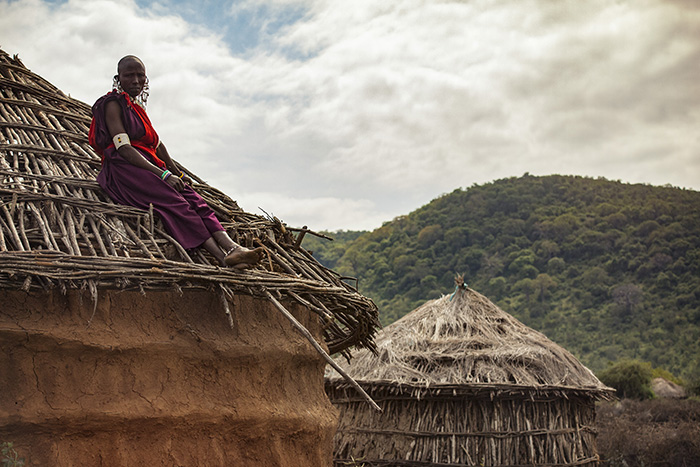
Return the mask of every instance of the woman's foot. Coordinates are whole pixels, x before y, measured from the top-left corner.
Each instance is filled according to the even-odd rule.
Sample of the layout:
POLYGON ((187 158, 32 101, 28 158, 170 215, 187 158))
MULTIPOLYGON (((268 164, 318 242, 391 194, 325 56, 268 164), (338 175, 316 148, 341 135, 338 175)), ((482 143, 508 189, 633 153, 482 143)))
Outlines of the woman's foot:
POLYGON ((250 268, 259 262, 263 257, 264 251, 264 247, 259 247, 252 250, 241 246, 237 246, 228 251, 224 259, 225 264, 236 269, 246 269, 250 268))

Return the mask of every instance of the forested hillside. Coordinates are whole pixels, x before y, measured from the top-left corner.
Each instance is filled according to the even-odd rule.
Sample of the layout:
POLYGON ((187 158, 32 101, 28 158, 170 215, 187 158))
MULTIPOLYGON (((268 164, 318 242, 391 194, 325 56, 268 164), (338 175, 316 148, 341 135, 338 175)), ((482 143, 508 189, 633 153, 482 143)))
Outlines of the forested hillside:
POLYGON ((700 193, 676 188, 625 184, 613 181, 569 176, 525 177, 506 179, 466 189, 458 189, 405 216, 394 219, 373 232, 333 232, 334 243, 318 239, 305 240, 304 247, 314 251, 317 258, 340 273, 358 278, 360 291, 378 303, 383 324, 390 323, 426 301, 452 292, 454 274, 463 272, 470 287, 482 293, 517 318, 569 349, 594 371, 601 371, 607 363, 625 357, 648 361, 679 376, 696 377, 700 372, 700 193))

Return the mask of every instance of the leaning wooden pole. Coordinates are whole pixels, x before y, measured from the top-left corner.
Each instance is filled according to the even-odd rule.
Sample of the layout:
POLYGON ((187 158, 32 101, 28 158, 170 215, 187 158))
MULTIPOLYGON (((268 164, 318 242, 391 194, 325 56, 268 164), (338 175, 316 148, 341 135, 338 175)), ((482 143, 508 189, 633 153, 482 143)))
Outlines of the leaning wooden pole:
POLYGON ((311 334, 268 290, 264 290, 266 296, 275 306, 312 345, 316 350, 338 373, 342 375, 344 379, 356 389, 376 411, 381 412, 383 411, 377 404, 352 377, 347 374, 327 353, 318 343, 311 334))

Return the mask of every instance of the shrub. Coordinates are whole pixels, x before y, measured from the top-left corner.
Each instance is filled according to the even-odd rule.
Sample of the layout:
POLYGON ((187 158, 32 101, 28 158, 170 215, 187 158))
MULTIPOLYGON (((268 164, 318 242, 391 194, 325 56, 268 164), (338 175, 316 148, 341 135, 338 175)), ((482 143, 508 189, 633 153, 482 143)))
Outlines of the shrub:
POLYGON ((652 370, 649 364, 634 360, 623 359, 613 364, 599 375, 599 379, 605 384, 616 389, 618 397, 623 398, 639 399, 640 400, 654 398, 651 388, 652 370))
POLYGON ((13 447, 13 443, 9 442, 3 442, 0 447, 0 451, 2 455, 2 467, 20 467, 24 466, 24 459, 20 458, 18 454, 13 447))
POLYGON ((657 367, 652 370, 652 379, 658 378, 662 378, 668 381, 672 382, 681 386, 685 386, 685 383, 682 379, 677 377, 667 370, 662 368, 657 367))
POLYGON ((700 376, 695 376, 688 381, 685 386, 688 393, 694 396, 700 396, 700 376))
POLYGON ((658 399, 642 401, 627 400, 614 403, 598 403, 597 408, 597 424, 598 431, 597 444, 602 467, 630 467, 645 466, 684 467, 700 465, 700 402, 689 400, 676 400, 658 399))

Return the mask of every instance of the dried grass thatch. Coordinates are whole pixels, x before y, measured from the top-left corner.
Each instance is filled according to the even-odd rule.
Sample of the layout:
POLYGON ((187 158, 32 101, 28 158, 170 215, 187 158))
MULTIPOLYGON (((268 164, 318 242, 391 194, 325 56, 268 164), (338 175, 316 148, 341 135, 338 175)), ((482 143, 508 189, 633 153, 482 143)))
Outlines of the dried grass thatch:
POLYGON ((463 286, 453 295, 430 301, 384 329, 377 337, 377 354, 361 350, 350 363, 341 363, 345 371, 356 380, 383 409, 382 416, 372 412, 348 389, 348 385, 331 372, 327 380, 327 392, 340 411, 340 423, 336 441, 336 465, 353 465, 354 460, 362 460, 356 465, 486 465, 491 466, 526 465, 594 465, 597 461, 594 424, 596 399, 610 399, 613 393, 570 353, 501 310, 482 295, 463 286))
POLYGON ((528 327, 496 306, 484 296, 472 290, 459 290, 453 297, 446 296, 428 302, 384 329, 377 338, 377 356, 370 352, 359 352, 345 369, 357 380, 428 387, 442 384, 455 385, 501 385, 534 388, 569 388, 605 394, 609 391, 594 375, 571 354, 539 332, 528 327))
POLYGON ((317 313, 324 324, 326 342, 331 352, 344 352, 351 346, 373 348, 372 338, 378 327, 377 309, 373 302, 360 294, 337 274, 320 265, 301 245, 304 235, 311 232, 306 227, 293 230, 276 218, 247 214, 231 199, 183 168, 194 181, 194 187, 214 210, 234 240, 246 246, 264 246, 268 257, 254 270, 237 272, 214 265, 215 261, 200 251, 186 251, 166 233, 152 212, 115 204, 104 194, 95 179, 100 167, 100 158, 87 143, 87 133, 91 120, 91 111, 88 105, 67 96, 44 79, 28 70, 18 59, 0 50, 0 241, 0 288, 81 288, 89 290, 95 302, 99 288, 147 289, 167 289, 206 288, 220 293, 224 310, 229 313, 228 299, 235 293, 297 301, 317 313))

